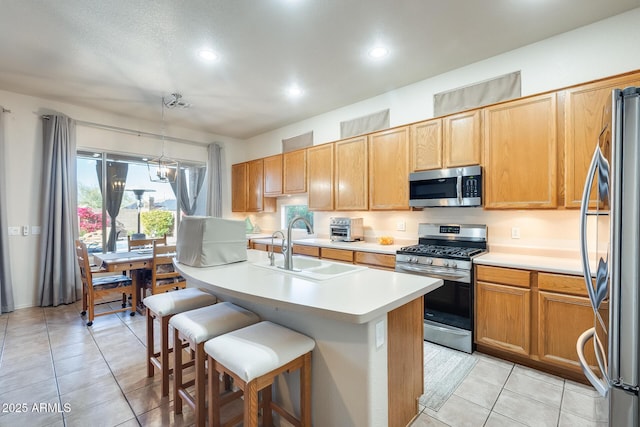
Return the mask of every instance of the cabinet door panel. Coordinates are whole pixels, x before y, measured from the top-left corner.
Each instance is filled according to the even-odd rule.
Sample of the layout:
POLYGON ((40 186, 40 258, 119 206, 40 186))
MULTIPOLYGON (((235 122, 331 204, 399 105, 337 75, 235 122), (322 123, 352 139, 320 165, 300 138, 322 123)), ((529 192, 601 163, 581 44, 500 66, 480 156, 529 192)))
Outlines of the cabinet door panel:
POLYGON ((475 110, 446 117, 443 119, 444 135, 444 168, 481 164, 481 158, 480 154, 482 133, 481 132, 481 110, 475 110))
POLYGON ((306 149, 283 153, 283 168, 284 194, 290 194, 302 193, 306 192, 306 149))
MULTIPOLYGON (((594 315, 588 298, 565 295, 540 291, 538 297, 539 312, 538 339, 538 349, 540 360, 579 372, 581 371, 576 350, 576 343, 579 336, 586 330, 594 326, 594 315)), ((594 351, 592 346, 593 340, 585 348, 585 355, 589 363, 593 367, 597 366, 594 351)))
POLYGON ((476 291, 476 342, 488 345, 500 349, 526 356, 530 355, 530 290, 521 288, 493 284, 482 282, 477 282, 476 291))
POLYGON ((334 188, 333 184, 334 164, 334 144, 322 144, 324 145, 315 146, 307 149, 308 196, 308 208, 311 210, 327 210, 329 211, 334 209, 334 188))
POLYGON ((409 126, 376 133, 369 136, 369 209, 374 210, 394 210, 409 209, 408 183, 409 165, 409 126))
POLYGON ((442 119, 436 119, 414 124, 411 129, 411 153, 412 171, 439 169, 443 167, 442 156, 442 148, 443 144, 442 135, 442 119))
POLYGON ((335 142, 335 177, 334 181, 335 207, 336 210, 368 210, 368 174, 367 137, 363 136, 347 140, 335 142))
POLYGON ((271 156, 264 159, 264 196, 278 196, 283 194, 283 163, 282 156, 280 153, 279 155, 271 156))
POLYGON ((247 183, 246 181, 247 177, 246 173, 247 169, 247 163, 241 163, 232 165, 232 212, 247 212, 247 200, 246 189, 247 183))
POLYGON ((486 108, 484 114, 485 136, 484 140, 485 178, 485 208, 553 208, 557 206, 557 161, 556 94, 552 93, 523 99, 486 108))
MULTIPOLYGON (((610 102, 613 89, 631 86, 640 86, 640 75, 634 74, 589 84, 566 90, 565 117, 565 206, 580 208, 582 193, 589 165, 602 127, 604 106, 610 102)), ((592 197, 596 194, 593 190, 592 197)))

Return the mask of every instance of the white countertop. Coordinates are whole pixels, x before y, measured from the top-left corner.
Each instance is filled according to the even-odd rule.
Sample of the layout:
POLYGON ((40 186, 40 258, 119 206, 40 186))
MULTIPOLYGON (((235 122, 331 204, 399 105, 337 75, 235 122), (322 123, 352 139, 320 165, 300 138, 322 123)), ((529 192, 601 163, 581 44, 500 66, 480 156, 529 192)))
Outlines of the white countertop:
MULTIPOLYGON (((397 250, 406 245, 381 245, 377 243, 361 241, 349 242, 339 242, 324 238, 304 238, 302 239, 293 239, 294 244, 320 247, 324 247, 349 250, 387 254, 391 254, 395 255, 397 250)), ((271 244, 271 237, 267 238, 251 238, 251 241, 263 244, 271 244)), ((282 244, 282 239, 273 239, 274 245, 281 246, 282 244)))
MULTIPOLYGON (((302 278, 282 271, 275 271, 254 265, 254 263, 269 261, 265 251, 247 250, 248 261, 214 267, 202 268, 191 267, 177 262, 175 264, 180 273, 197 286, 205 287, 224 299, 225 295, 240 299, 298 312, 311 313, 328 318, 353 323, 366 323, 427 293, 442 285, 442 280, 420 276, 366 268, 349 274, 322 281, 302 278)), ((276 254, 276 258, 282 258, 281 254, 276 254)))
MULTIPOLYGON (((581 259, 577 257, 558 257, 534 255, 505 253, 506 252, 491 252, 474 258, 474 264, 523 269, 582 276, 583 272, 581 259)), ((594 271, 593 265, 591 270, 594 271)))

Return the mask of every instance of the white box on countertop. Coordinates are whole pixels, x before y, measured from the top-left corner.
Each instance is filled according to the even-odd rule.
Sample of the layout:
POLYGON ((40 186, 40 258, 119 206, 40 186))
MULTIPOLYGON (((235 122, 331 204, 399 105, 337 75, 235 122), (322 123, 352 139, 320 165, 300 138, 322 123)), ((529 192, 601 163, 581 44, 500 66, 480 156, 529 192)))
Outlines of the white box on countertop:
POLYGON ((195 216, 186 216, 181 219, 178 231, 176 257, 178 262, 195 267, 207 267, 243 261, 247 260, 247 242, 245 232, 245 222, 243 221, 225 219, 213 217, 195 216))

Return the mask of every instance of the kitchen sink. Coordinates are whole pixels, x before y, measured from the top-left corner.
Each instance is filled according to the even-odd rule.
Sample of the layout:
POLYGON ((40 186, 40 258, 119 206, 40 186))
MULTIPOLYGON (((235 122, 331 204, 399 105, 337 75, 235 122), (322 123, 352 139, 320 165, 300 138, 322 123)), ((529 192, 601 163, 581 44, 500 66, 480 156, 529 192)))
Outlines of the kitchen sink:
POLYGON ((285 270, 283 267, 284 263, 284 259, 277 259, 274 266, 271 266, 268 261, 264 262, 254 263, 255 266, 307 278, 318 280, 326 280, 367 269, 367 267, 357 265, 340 263, 310 258, 294 256, 292 259, 293 263, 293 270, 285 270))

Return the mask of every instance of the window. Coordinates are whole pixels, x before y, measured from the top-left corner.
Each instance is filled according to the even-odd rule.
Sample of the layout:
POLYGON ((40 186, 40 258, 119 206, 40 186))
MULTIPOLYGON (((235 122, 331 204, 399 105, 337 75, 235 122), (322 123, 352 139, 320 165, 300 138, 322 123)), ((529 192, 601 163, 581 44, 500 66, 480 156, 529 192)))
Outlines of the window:
POLYGON ((206 166, 179 164, 180 171, 174 183, 151 182, 146 162, 136 157, 106 153, 98 153, 79 151, 77 155, 79 236, 87 245, 89 252, 127 251, 127 235, 143 234, 147 237, 161 236, 167 234, 168 242, 175 242, 177 228, 181 215, 200 213, 206 205, 206 188, 203 188, 206 166))
MULTIPOLYGON (((294 217, 299 215, 305 217, 310 223, 313 227, 313 212, 308 210, 307 205, 282 205, 282 228, 285 229, 287 228, 289 223, 294 217)), ((303 221, 298 221, 293 225, 293 229, 301 229, 306 230, 306 226, 303 221)))

